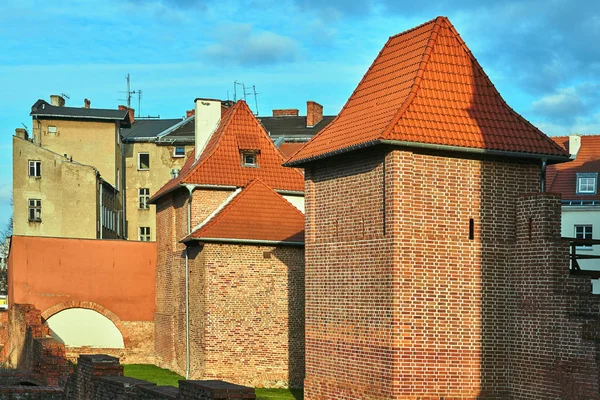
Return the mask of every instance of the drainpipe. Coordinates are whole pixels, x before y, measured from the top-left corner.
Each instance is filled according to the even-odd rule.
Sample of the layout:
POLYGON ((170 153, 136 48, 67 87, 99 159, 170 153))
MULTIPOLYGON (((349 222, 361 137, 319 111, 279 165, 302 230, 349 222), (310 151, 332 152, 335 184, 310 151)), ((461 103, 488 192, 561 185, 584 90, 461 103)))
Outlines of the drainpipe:
MULTIPOLYGON (((186 244, 185 255, 185 315, 186 327, 185 331, 186 341, 186 379, 190 379, 190 346, 189 323, 189 266, 188 247, 186 244)), ((185 185, 188 190, 189 194, 187 205, 187 224, 188 222, 187 231, 188 235, 191 234, 191 208, 192 196, 194 188, 194 185, 185 185)))
POLYGON ((120 142, 121 150, 121 158, 122 156, 121 165, 121 186, 120 188, 122 196, 122 238, 126 240, 128 237, 126 222, 126 168, 124 143, 121 136, 121 127, 119 126, 118 130, 117 135, 119 135, 118 141, 120 142))
POLYGON ((99 181, 100 187, 99 203, 100 205, 100 221, 99 238, 102 239, 103 237, 103 208, 102 210, 103 204, 103 186, 101 181, 99 181))
POLYGON ((540 175, 541 183, 541 192, 545 192, 546 190, 546 175, 547 159, 542 159, 542 163, 540 175))

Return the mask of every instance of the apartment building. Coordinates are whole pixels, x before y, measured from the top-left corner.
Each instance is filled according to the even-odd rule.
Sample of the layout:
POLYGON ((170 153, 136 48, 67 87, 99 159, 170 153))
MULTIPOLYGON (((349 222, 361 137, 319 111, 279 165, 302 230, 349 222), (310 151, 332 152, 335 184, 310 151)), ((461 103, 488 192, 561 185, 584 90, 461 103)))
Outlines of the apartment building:
POLYGON ((124 110, 92 109, 87 99, 82 108, 66 107, 63 97, 51 95, 51 103, 39 99, 33 106, 31 112, 33 126, 31 135, 23 129, 17 129, 13 141, 13 234, 26 235, 88 238, 123 238, 124 215, 123 210, 123 173, 120 128, 130 126, 130 111, 124 110))

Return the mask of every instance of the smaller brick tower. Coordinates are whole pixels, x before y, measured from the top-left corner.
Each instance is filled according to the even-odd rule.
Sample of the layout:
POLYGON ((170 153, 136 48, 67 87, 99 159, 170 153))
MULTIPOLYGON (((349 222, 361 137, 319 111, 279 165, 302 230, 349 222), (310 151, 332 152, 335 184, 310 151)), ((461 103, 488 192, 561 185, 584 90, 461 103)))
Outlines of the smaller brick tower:
POLYGON ((304 376, 304 217, 300 210, 303 203, 303 177, 301 171, 283 167, 284 156, 275 146, 265 130, 243 100, 225 110, 218 100, 196 99, 195 151, 190 153, 179 175, 158 191, 150 201, 157 203, 157 260, 155 334, 155 350, 161 364, 196 379, 222 379, 239 384, 269 386, 285 384, 301 387, 304 376))
MULTIPOLYGON (((506 104, 450 22, 444 16, 390 38, 334 122, 330 124, 289 160, 287 165, 305 167, 306 219, 306 364, 305 399, 505 399, 599 398, 594 343, 582 339, 584 327, 573 313, 582 304, 577 296, 590 281, 576 283, 569 275, 567 246, 559 240, 560 204, 555 195, 522 195, 539 192, 544 165, 568 161, 568 154, 506 104), (590 372, 583 377, 571 368, 579 361, 590 372), (575 398, 565 382, 577 383, 583 388, 575 398)), ((596 300, 585 303, 593 315, 598 313, 596 300)))

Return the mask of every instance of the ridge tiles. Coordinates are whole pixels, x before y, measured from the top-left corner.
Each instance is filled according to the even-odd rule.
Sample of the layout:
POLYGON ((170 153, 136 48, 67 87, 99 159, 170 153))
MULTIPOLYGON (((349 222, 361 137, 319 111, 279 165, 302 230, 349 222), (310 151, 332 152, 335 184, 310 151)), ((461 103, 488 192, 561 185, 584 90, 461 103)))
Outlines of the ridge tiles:
POLYGON ((216 215, 199 229, 195 231, 183 240, 208 238, 221 239, 258 240, 284 242, 304 242, 304 215, 294 206, 259 179, 254 179, 216 215))
POLYGON ((438 18, 390 38, 365 74, 336 119, 290 159, 288 163, 295 164, 329 156, 350 148, 381 140, 389 140, 490 150, 568 157, 564 150, 507 105, 446 16, 438 18))

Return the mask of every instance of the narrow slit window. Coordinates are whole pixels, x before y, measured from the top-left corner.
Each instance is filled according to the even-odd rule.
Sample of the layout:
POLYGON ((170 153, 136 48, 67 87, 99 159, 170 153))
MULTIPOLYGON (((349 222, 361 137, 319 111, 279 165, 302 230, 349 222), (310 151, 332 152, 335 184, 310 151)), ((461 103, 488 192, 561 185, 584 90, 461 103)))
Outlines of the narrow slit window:
POLYGON ((474 220, 475 219, 471 218, 469 220, 469 240, 474 240, 474 220))

